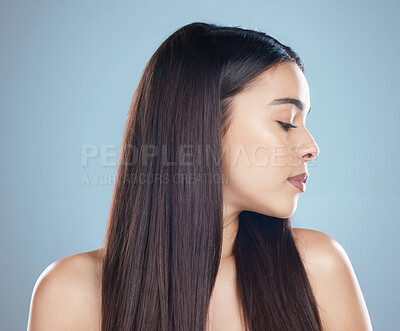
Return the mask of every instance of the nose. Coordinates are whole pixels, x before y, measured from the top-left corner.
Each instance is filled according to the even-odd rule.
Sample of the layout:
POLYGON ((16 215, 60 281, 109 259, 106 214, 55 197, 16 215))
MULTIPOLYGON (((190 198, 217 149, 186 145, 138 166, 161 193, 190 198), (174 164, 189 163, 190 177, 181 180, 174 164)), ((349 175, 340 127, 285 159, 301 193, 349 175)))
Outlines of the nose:
POLYGON ((308 162, 314 159, 319 155, 320 151, 318 146, 314 140, 312 143, 304 144, 299 144, 297 148, 297 152, 300 157, 305 161, 303 162, 308 162))

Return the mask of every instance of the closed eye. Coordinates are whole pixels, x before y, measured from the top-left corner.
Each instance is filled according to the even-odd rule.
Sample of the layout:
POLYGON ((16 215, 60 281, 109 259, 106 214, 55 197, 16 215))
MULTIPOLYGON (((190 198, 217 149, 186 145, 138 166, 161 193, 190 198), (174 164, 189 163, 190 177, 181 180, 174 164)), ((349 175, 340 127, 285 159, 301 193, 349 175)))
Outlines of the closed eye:
POLYGON ((288 123, 286 123, 278 121, 278 122, 281 126, 285 132, 289 131, 290 128, 297 128, 297 126, 293 126, 292 124, 288 123))

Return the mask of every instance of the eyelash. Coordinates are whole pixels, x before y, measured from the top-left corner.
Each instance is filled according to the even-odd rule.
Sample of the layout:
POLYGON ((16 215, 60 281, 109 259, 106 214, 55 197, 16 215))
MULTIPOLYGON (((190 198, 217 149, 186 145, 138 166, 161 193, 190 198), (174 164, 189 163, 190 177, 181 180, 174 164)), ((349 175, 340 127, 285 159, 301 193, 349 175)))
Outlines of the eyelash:
POLYGON ((297 126, 293 126, 292 124, 288 123, 286 123, 278 121, 278 122, 281 126, 285 132, 288 132, 290 128, 297 128, 297 126))

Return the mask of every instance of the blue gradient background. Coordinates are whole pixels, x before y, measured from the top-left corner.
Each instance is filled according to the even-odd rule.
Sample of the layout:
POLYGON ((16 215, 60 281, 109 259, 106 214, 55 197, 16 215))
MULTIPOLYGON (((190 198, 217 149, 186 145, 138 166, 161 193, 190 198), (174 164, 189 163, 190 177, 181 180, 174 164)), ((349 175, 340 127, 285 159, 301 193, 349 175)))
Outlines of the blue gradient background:
POLYGON ((293 218, 293 227, 305 227, 325 232, 337 240, 349 255, 368 306, 374 330, 396 330, 400 324, 399 303, 400 268, 398 242, 400 198, 394 172, 399 169, 399 76, 400 29, 397 22, 400 13, 398 1, 231 1, 217 2, 155 1, 145 3, 122 1, 2 1, 0 7, 0 106, 1 170, 0 203, 1 231, 0 250, 2 265, 0 284, 0 317, 2 330, 26 330, 30 300, 35 281, 48 265, 63 257, 97 248, 102 244, 113 185, 112 175, 117 167, 105 165, 101 148, 110 148, 108 161, 117 161, 116 154, 120 145, 130 102, 145 64, 164 39, 179 27, 194 21, 201 21, 259 29, 268 33, 294 48, 304 60, 310 89, 312 111, 307 121, 307 126, 320 147, 320 154, 314 165, 309 167, 310 175, 306 193, 301 196, 297 211, 293 218), (90 159, 87 166, 82 165, 82 148, 85 144, 99 147, 98 156, 90 159), (90 183, 81 183, 86 174, 90 183), (94 176, 99 176, 102 181, 96 183, 94 176))

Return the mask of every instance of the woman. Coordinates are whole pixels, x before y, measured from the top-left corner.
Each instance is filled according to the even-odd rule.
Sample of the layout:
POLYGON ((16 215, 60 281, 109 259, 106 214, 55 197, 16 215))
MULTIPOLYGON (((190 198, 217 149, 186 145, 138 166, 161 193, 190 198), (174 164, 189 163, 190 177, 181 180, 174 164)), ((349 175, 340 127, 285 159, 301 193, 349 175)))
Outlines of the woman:
POLYGON ((333 238, 319 231, 291 228, 290 218, 294 212, 308 176, 307 163, 317 157, 320 150, 305 125, 310 109, 309 90, 302 61, 292 49, 262 32, 203 23, 192 23, 176 31, 162 44, 148 62, 134 96, 126 125, 104 247, 94 251, 74 255, 55 262, 44 271, 35 285, 29 321, 30 330, 177 330, 358 330, 372 330, 367 308, 353 269, 345 251, 333 238))

